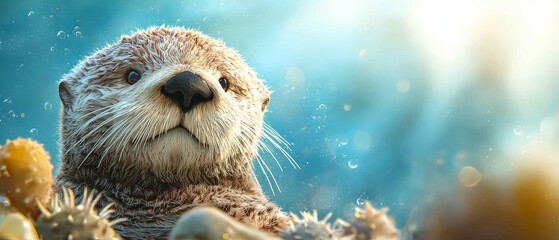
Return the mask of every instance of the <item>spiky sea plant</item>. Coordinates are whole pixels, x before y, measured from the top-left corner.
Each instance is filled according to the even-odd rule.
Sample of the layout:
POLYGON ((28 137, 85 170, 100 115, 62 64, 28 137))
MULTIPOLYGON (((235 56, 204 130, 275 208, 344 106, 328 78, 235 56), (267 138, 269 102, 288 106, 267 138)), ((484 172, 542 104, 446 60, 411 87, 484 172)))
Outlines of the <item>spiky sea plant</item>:
POLYGON ((375 209, 369 201, 366 201, 364 208, 355 208, 355 219, 349 222, 348 226, 344 227, 347 231, 351 232, 351 239, 364 240, 388 240, 397 239, 398 233, 393 220, 385 214, 388 210, 387 208, 375 209))
POLYGON ((101 194, 95 195, 93 190, 89 195, 87 189, 84 190, 83 198, 81 203, 76 206, 74 192, 63 187, 63 201, 59 200, 58 194, 56 194, 48 209, 40 203, 38 203, 40 209, 42 213, 37 220, 35 224, 37 231, 41 238, 45 240, 54 239, 88 239, 120 239, 111 226, 126 219, 117 219, 109 222, 110 215, 114 210, 110 209, 113 204, 109 204, 97 213, 94 207, 101 198, 101 194))
POLYGON ((303 211, 301 213, 300 211, 301 217, 293 213, 291 213, 292 218, 288 226, 280 232, 280 236, 284 239, 289 240, 296 240, 308 239, 312 240, 314 239, 318 240, 323 239, 337 239, 337 233, 332 227, 328 220, 331 216, 331 213, 327 214, 327 215, 319 221, 318 216, 316 209, 312 213, 303 211))

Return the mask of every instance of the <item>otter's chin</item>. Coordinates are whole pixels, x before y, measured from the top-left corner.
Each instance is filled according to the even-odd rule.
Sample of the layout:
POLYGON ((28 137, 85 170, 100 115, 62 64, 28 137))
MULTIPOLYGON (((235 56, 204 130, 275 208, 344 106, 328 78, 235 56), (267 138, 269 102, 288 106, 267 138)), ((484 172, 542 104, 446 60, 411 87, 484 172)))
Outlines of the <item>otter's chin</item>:
POLYGON ((168 148, 187 148, 192 145, 200 146, 204 145, 199 142, 199 141, 193 134, 186 129, 182 127, 176 127, 169 130, 159 135, 151 140, 152 144, 159 145, 163 144, 168 148))
POLYGON ((188 161, 188 159, 199 159, 207 150, 207 146, 203 144, 190 132, 186 129, 179 126, 165 132, 152 139, 147 146, 147 154, 152 156, 151 159, 157 159, 157 162, 165 162, 170 161, 175 162, 181 162, 188 161))

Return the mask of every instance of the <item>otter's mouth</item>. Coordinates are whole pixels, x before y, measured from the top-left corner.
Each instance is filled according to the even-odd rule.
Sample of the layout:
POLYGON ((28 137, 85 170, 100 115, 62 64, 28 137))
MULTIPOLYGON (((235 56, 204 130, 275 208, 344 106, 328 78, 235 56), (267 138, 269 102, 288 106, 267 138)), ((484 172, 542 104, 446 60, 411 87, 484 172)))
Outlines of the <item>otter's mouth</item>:
POLYGON ((200 144, 205 146, 193 133, 186 128, 181 125, 177 125, 177 126, 168 129, 164 131, 149 139, 148 141, 152 141, 160 138, 160 137, 169 133, 172 131, 183 131, 188 135, 191 137, 200 144))

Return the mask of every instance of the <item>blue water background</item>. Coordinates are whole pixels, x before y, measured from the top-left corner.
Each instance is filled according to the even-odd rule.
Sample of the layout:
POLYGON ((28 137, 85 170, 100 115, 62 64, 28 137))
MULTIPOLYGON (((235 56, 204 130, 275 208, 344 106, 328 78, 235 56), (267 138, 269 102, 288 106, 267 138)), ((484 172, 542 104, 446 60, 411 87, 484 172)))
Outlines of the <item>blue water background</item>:
MULTIPOLYGON (((439 36, 430 32, 448 20, 453 25, 454 13, 447 14, 449 19, 427 20, 426 26, 416 14, 432 11, 445 13, 446 9, 423 9, 419 1, 316 1, 0 1, 0 140, 29 136, 42 143, 53 157, 52 162, 58 165, 57 122, 60 105, 56 82, 80 59, 124 34, 153 25, 176 25, 197 29, 237 49, 273 92, 266 121, 293 144, 291 154, 303 168, 296 171, 279 155, 282 172, 269 155, 264 155, 282 189, 273 195, 262 172, 257 168, 259 179, 270 198, 288 211, 318 209, 321 216, 332 210, 337 218, 351 216, 351 209, 367 200, 380 207, 388 207, 400 227, 410 227, 420 221, 420 213, 435 200, 442 189, 457 186, 456 174, 463 166, 470 165, 480 169, 509 165, 507 157, 521 152, 525 142, 548 131, 542 124, 557 124, 559 105, 559 49, 557 31, 552 29, 550 35, 536 35, 538 54, 522 56, 521 40, 506 38, 514 32, 506 20, 495 20, 492 10, 481 5, 482 19, 473 26, 483 27, 473 35, 457 25, 448 27, 451 31, 439 36), (486 31, 482 28, 490 24, 496 25, 486 31)), ((489 1, 495 9, 505 8, 505 4, 489 1)), ((558 25, 556 18, 538 20, 558 25)), ((552 131, 549 139, 557 141, 556 133, 552 131)))

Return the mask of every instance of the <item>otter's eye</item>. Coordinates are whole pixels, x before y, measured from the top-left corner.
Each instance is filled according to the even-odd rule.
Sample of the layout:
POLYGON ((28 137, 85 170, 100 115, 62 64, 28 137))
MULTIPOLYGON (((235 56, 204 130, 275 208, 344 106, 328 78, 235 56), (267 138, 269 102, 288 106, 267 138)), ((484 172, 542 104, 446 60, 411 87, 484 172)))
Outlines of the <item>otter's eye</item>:
POLYGON ((134 84, 138 81, 140 80, 141 76, 138 72, 134 70, 130 70, 127 74, 126 76, 126 80, 130 85, 134 84))
POLYGON ((219 79, 219 82, 222 87, 226 92, 228 88, 228 80, 224 77, 223 77, 219 79))

